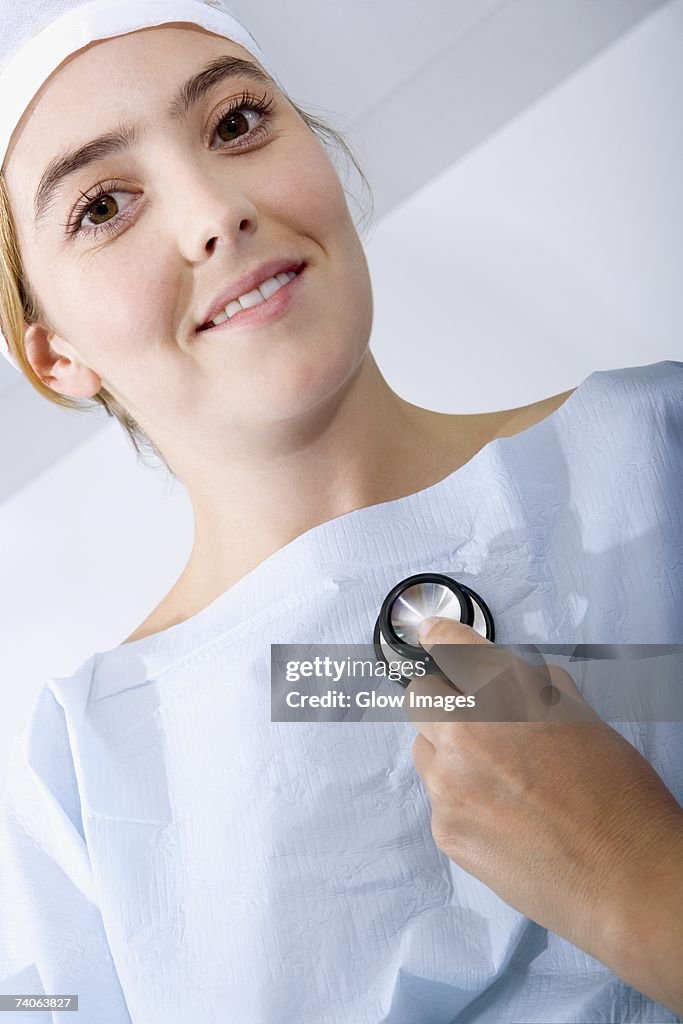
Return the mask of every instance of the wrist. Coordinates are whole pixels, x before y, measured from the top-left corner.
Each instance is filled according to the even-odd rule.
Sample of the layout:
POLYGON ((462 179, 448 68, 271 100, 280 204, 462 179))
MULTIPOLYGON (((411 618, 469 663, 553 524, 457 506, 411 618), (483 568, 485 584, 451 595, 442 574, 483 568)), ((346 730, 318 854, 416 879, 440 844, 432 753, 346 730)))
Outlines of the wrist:
POLYGON ((593 924, 596 946, 595 956, 608 966, 621 978, 638 990, 680 1012, 683 995, 680 951, 683 947, 683 810, 678 808, 665 815, 657 822, 646 818, 644 830, 628 851, 621 870, 606 888, 608 899, 596 911, 593 924))

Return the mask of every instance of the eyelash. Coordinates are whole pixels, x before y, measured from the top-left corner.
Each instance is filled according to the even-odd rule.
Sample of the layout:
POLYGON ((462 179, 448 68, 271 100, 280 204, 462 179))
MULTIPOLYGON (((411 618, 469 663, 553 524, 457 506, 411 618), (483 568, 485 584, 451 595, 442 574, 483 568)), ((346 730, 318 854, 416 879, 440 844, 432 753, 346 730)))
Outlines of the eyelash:
MULTIPOLYGON (((75 207, 68 222, 62 225, 70 236, 84 235, 93 238, 105 233, 116 233, 121 221, 128 219, 126 213, 102 224, 85 229, 80 226, 82 219, 98 201, 116 191, 125 191, 123 182, 115 179, 107 182, 98 182, 89 193, 81 193, 84 200, 75 207)), ((215 134, 221 123, 237 110, 248 108, 262 115, 262 119, 257 126, 242 137, 248 140, 249 149, 255 138, 260 138, 269 131, 269 123, 272 119, 272 110, 275 100, 267 92, 260 98, 245 90, 241 96, 237 97, 221 110, 214 120, 211 129, 211 138, 215 134)), ((229 143, 218 148, 239 150, 248 147, 241 144, 235 145, 229 143)))

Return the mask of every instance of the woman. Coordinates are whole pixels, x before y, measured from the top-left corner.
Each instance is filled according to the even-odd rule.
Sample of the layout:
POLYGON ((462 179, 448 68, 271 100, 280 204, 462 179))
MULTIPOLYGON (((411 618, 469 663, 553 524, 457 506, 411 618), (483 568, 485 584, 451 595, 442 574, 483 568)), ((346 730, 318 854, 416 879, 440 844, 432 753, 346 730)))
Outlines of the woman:
MULTIPOLYGON (((391 584, 412 571, 451 569, 495 597, 501 641, 680 642, 680 576, 671 595, 650 565, 632 565, 647 612, 637 631, 628 600, 618 623, 611 617, 616 554, 599 558, 600 523, 578 568, 572 559, 592 516, 585 506, 586 474, 614 502, 627 496, 624 444, 641 437, 645 499, 629 519, 629 537, 651 518, 652 502, 672 502, 678 480, 647 470, 662 440, 657 423, 680 423, 681 363, 594 373, 576 389, 520 409, 474 415, 443 415, 413 406, 390 391, 368 350, 373 300, 366 260, 333 165, 300 111, 264 72, 253 41, 200 13, 201 4, 169 4, 167 16, 136 3, 137 29, 81 37, 34 95, 13 130, 2 167, 17 252, 5 247, 6 277, 23 301, 22 319, 2 316, 11 354, 34 385, 55 399, 103 399, 135 439, 151 444, 188 489, 195 517, 195 544, 181 578, 148 618, 118 648, 94 654, 71 678, 46 682, 12 758, 4 817, 3 862, 11 920, 3 935, 4 992, 79 994, 82 1019, 92 1022, 218 1020, 261 1022, 500 1021, 677 1020, 675 1013, 636 991, 592 957, 528 919, 437 849, 430 831, 430 807, 412 764, 410 723, 286 725, 269 720, 268 655, 271 642, 368 642, 378 602, 391 584), (605 452, 586 464, 584 441, 600 429, 605 452), (584 481, 568 514, 560 510, 577 480, 584 481), (583 619, 585 596, 596 613, 583 619)), ((646 725, 632 735, 672 788, 680 785, 680 754, 661 763, 657 732, 646 725)), ((670 521, 661 516, 652 545, 673 544, 670 521)))

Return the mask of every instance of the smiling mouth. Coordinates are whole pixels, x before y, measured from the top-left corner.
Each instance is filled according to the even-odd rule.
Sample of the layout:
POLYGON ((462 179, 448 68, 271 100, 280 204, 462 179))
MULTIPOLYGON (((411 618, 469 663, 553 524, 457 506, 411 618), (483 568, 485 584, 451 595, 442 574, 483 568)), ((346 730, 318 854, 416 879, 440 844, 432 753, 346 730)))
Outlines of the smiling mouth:
POLYGON ((232 301, 219 313, 214 316, 213 320, 206 323, 197 328, 197 332, 205 331, 224 323, 243 311, 257 307, 266 303, 287 284, 302 273, 307 263, 303 262, 296 270, 280 273, 264 281, 256 288, 232 301))

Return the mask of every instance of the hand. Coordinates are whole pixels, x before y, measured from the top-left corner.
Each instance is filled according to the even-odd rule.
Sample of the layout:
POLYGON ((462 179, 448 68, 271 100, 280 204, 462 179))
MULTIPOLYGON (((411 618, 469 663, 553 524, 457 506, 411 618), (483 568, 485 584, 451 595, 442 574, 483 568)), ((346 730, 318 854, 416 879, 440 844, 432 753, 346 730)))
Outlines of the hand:
POLYGON ((434 843, 448 856, 525 915, 584 949, 653 998, 683 1005, 679 951, 683 946, 680 878, 683 871, 683 811, 649 763, 583 701, 569 674, 556 666, 537 667, 484 639, 468 626, 444 618, 424 622, 419 639, 447 678, 431 676, 411 681, 407 694, 475 694, 476 708, 435 716, 413 709, 410 713, 419 731, 412 748, 413 759, 431 800, 434 843), (643 934, 652 946, 653 927, 664 933, 665 949, 647 953, 640 943, 643 934))

